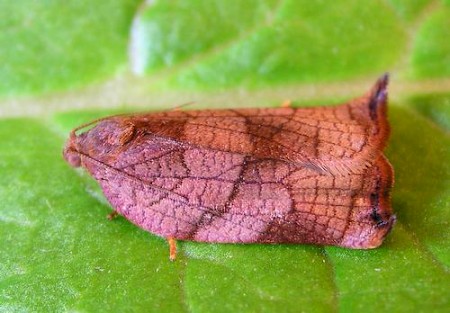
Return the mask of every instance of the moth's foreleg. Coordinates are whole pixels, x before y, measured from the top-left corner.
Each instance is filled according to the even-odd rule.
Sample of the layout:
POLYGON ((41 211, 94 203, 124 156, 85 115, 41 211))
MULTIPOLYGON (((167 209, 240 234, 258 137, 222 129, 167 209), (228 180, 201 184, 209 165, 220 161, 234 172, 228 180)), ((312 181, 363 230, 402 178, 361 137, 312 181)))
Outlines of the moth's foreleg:
POLYGON ((291 108, 292 106, 292 101, 289 99, 285 100, 280 104, 281 109, 282 108, 291 108))
POLYGON ((176 258, 177 250, 176 243, 176 239, 172 237, 168 237, 167 239, 169 246, 169 257, 171 261, 174 261, 176 258))
POLYGON ((119 214, 115 209, 114 211, 113 211, 107 215, 108 220, 112 220, 116 218, 119 214))

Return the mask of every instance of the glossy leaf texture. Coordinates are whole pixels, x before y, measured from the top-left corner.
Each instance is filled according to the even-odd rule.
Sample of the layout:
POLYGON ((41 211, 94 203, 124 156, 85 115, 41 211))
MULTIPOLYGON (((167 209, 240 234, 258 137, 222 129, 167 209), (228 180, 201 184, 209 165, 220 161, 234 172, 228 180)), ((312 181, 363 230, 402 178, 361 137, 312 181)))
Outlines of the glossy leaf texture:
POLYGON ((0 61, 2 65, 0 72, 0 95, 10 96, 15 95, 39 93, 83 86, 91 83, 95 83, 112 76, 117 71, 126 64, 126 49, 130 23, 139 3, 137 0, 124 0, 108 2, 97 1, 93 2, 87 1, 26 1, 0 1, 1 18, 0 25, 0 61))
POLYGON ((381 0, 364 3, 357 1, 244 1, 136 1, 124 0, 111 3, 79 1, 53 2, 4 1, 0 5, 0 81, 0 306, 0 312, 103 312, 118 311, 153 312, 447 312, 450 305, 448 283, 450 279, 450 94, 449 45, 444 39, 450 17, 450 1, 381 0), (81 171, 72 170, 62 159, 62 148, 71 128, 94 118, 112 113, 142 109, 162 110, 198 100, 184 109, 195 107, 277 106, 288 98, 298 105, 333 104, 361 95, 383 71, 391 71, 389 115, 392 133, 386 153, 396 172, 392 203, 397 216, 397 224, 382 246, 374 250, 350 250, 341 248, 299 245, 239 245, 180 242, 177 262, 168 261, 168 247, 165 241, 138 228, 120 217, 113 221, 105 219, 111 209, 94 180, 81 171))

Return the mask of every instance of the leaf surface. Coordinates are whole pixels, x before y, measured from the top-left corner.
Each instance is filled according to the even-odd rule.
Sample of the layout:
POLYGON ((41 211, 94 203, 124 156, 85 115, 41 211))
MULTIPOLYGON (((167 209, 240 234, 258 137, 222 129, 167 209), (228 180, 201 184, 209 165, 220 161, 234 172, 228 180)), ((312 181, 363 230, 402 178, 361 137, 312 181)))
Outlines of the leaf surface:
POLYGON ((447 312, 450 305, 450 294, 448 290, 450 258, 450 96, 449 44, 444 39, 450 18, 449 1, 339 1, 332 3, 320 1, 231 1, 151 1, 140 4, 136 1, 126 0, 98 4, 82 1, 51 2, 21 1, 0 3, 0 82, 0 307, 0 312, 109 312, 113 311, 158 312, 447 312), (361 95, 385 70, 392 73, 389 115, 392 133, 386 153, 397 174, 392 198, 397 224, 383 245, 376 250, 350 250, 341 248, 298 245, 239 245, 178 242, 179 253, 176 262, 168 261, 168 246, 164 240, 142 230, 120 217, 111 222, 105 218, 111 210, 96 182, 83 172, 70 168, 62 158, 62 148, 71 128, 107 114, 141 109, 162 110, 192 101, 185 109, 201 106, 224 107, 276 106, 289 98, 297 105, 334 104, 361 95))

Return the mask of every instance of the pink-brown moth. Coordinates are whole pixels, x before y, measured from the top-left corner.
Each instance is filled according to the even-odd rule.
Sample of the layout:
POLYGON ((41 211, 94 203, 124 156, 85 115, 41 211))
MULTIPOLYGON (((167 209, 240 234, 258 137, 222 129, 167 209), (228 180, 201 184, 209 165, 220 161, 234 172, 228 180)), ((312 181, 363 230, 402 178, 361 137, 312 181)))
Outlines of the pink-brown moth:
POLYGON ((75 129, 71 133, 64 150, 64 158, 74 167, 83 166, 98 182, 115 211, 143 229, 169 240, 171 259, 175 258, 176 240, 218 243, 288 243, 329 245, 365 249, 378 247, 390 230, 395 221, 390 202, 390 192, 393 182, 393 170, 383 153, 389 134, 389 126, 386 113, 388 76, 379 79, 371 90, 363 96, 340 106, 305 108, 277 108, 176 111, 148 114, 134 114, 106 117, 75 129), (87 131, 77 134, 83 128, 92 124, 96 125, 87 131))

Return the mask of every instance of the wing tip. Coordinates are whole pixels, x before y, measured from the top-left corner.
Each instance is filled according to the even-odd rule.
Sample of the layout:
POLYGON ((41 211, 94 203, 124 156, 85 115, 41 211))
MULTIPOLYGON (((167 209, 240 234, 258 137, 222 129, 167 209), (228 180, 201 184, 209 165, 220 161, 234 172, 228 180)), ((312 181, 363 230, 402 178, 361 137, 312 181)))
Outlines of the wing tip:
POLYGON ((389 77, 389 73, 386 72, 379 78, 372 89, 370 93, 369 110, 370 118, 373 120, 377 120, 380 114, 383 113, 385 107, 387 103, 388 91, 389 77))

